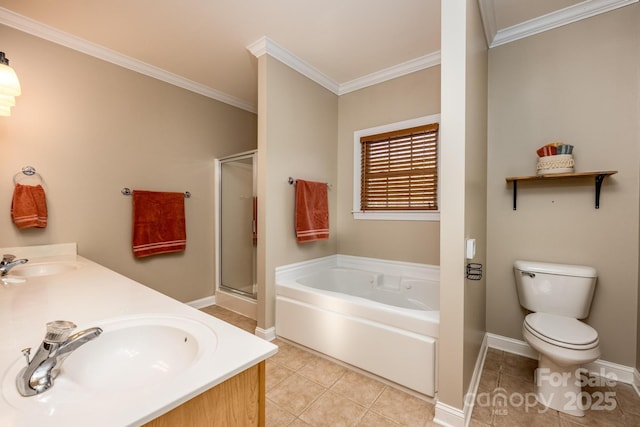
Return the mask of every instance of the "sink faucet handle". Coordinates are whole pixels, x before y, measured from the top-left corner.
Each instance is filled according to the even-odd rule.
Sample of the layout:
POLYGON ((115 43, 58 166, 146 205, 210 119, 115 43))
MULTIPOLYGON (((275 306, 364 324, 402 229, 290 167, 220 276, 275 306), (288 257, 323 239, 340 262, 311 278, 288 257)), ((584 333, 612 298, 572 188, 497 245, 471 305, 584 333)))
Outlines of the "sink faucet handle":
POLYGON ((45 336, 44 341, 51 343, 62 343, 68 338, 70 334, 77 326, 73 322, 61 320, 49 322, 47 324, 47 331, 45 336))
POLYGON ((27 348, 22 349, 22 353, 24 356, 26 360, 27 365, 31 364, 29 359, 30 355, 31 347, 27 347, 27 348))
POLYGON ((15 259, 15 255, 11 254, 3 254, 2 261, 3 264, 6 264, 11 262, 15 259))

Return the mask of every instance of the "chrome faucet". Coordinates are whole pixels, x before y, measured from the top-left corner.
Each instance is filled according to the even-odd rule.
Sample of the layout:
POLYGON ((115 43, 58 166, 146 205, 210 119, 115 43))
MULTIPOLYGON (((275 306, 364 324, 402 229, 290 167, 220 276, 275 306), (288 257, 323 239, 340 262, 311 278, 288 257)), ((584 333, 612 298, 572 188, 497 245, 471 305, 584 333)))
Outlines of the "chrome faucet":
POLYGON ((47 331, 44 339, 33 358, 29 359, 31 348, 26 348, 22 350, 28 364, 20 371, 16 379, 16 386, 22 396, 32 396, 43 392, 51 388, 63 362, 74 350, 97 337, 102 333, 102 329, 97 327, 91 328, 69 335, 77 327, 73 322, 65 321, 56 321, 47 323, 47 331))
POLYGON ((0 263, 0 276, 6 276, 12 268, 18 265, 28 262, 28 259, 19 259, 14 261, 16 255, 8 254, 4 254, 0 263))

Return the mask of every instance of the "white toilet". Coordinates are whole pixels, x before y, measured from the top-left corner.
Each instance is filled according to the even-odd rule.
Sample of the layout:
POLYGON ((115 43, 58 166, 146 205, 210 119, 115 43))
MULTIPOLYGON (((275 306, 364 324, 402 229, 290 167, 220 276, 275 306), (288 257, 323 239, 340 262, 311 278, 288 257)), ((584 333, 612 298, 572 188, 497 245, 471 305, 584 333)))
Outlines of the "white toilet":
POLYGON ((596 330, 579 320, 588 316, 596 282, 597 274, 595 269, 587 266, 569 265, 517 260, 514 264, 514 270, 518 295, 521 306, 532 312, 526 316, 523 325, 523 335, 526 342, 539 353, 539 360, 535 378, 535 389, 537 400, 545 406, 576 416, 584 416, 584 410, 581 397, 581 365, 592 362, 600 356, 598 334, 596 330))

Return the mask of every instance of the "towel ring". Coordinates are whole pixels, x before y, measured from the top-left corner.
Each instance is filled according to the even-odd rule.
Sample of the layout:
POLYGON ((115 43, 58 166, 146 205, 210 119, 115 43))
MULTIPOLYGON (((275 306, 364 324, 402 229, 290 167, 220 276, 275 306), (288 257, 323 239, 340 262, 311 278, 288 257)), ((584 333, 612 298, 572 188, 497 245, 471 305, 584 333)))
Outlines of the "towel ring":
POLYGON ((35 177, 40 180, 41 183, 44 183, 44 180, 40 174, 36 172, 36 169, 32 166, 27 166, 23 167, 20 172, 16 173, 13 178, 14 185, 18 183, 20 177, 24 176, 31 177, 35 177))

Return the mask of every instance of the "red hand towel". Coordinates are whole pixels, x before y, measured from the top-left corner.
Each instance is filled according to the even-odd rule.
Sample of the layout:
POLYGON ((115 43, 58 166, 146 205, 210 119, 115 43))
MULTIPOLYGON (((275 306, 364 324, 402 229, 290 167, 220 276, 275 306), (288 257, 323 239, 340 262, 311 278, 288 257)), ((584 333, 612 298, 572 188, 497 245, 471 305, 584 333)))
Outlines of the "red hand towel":
POLYGON ((329 219, 328 202, 327 183, 298 180, 296 182, 295 232, 296 231, 297 242, 307 242, 329 238, 329 219))
POLYGON ((16 184, 14 190, 11 211, 12 219, 18 228, 21 229, 36 227, 37 228, 45 228, 47 225, 47 220, 48 214, 47 209, 45 192, 41 185, 32 186, 28 185, 16 184))
POLYGON ((186 233, 184 203, 184 193, 157 192, 133 190, 133 252, 135 257, 144 257, 158 254, 183 251, 186 249, 186 233))

